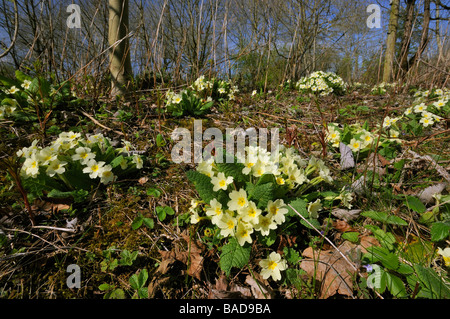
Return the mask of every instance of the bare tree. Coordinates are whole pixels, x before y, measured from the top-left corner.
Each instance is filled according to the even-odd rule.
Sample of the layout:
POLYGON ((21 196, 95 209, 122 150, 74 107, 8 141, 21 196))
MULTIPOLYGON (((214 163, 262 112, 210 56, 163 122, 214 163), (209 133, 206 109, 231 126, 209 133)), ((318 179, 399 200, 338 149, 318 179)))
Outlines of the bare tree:
POLYGON ((392 0, 391 4, 390 19, 389 18, 388 34, 386 44, 386 49, 385 54, 383 74, 383 79, 382 77, 383 82, 390 82, 393 72, 395 52, 395 45, 397 37, 397 33, 399 10, 400 0, 392 0))
POLYGON ((112 87, 111 94, 114 96, 118 94, 123 95, 126 93, 132 73, 130 56, 129 33, 130 34, 128 16, 128 0, 108 0, 109 10, 108 38, 110 47, 110 63, 111 83, 112 87))

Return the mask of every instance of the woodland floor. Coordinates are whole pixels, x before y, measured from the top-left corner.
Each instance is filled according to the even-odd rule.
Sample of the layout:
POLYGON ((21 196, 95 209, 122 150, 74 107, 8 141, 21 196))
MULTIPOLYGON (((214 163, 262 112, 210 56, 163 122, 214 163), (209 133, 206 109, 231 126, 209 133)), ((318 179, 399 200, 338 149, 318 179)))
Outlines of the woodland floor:
MULTIPOLYGON (((148 291, 151 298, 188 298, 259 297, 252 276, 258 276, 256 267, 250 265, 226 278, 218 265, 218 251, 201 243, 205 233, 200 232, 185 218, 191 199, 197 197, 196 191, 185 175, 194 165, 175 164, 170 161, 173 143, 169 135, 175 127, 193 128, 193 118, 176 119, 167 115, 158 115, 155 100, 148 98, 132 101, 118 107, 115 103, 105 102, 100 108, 57 112, 57 124, 62 132, 76 128, 91 132, 101 132, 114 140, 127 139, 150 158, 138 175, 117 182, 82 205, 42 201, 32 203, 37 215, 37 227, 31 227, 19 195, 11 186, 11 181, 2 176, 1 184, 0 223, 9 241, 0 249, 0 297, 14 299, 101 298, 118 288, 123 290, 127 299, 135 293, 129 282, 129 277, 145 268, 149 272, 148 291), (67 267, 72 263, 81 268, 81 288, 67 288, 67 267), (129 264, 108 267, 125 250, 137 252, 137 258, 129 264), (171 206, 176 213, 162 221, 155 217, 156 206, 171 206), (154 229, 146 227, 131 228, 138 215, 155 219, 154 229), (78 220, 75 233, 59 231, 51 227, 63 227, 76 216, 78 220), (191 267, 202 257, 201 269, 193 274, 191 267), (165 143, 156 143, 158 133, 164 137, 165 143), (158 197, 153 194, 155 188, 160 191, 158 197)), ((216 127, 224 131, 229 127, 279 128, 281 143, 294 145, 302 154, 322 157, 322 148, 320 136, 323 122, 351 123, 368 121, 370 125, 381 122, 384 115, 403 112, 414 100, 409 94, 395 93, 378 96, 363 91, 353 92, 341 97, 332 96, 319 98, 319 106, 294 91, 269 94, 264 98, 255 99, 245 93, 240 94, 229 109, 215 109, 202 119, 203 128, 216 127)), ((439 154, 438 164, 448 171, 450 167, 450 135, 445 124, 428 133, 429 137, 409 137, 403 147, 419 154, 439 154)), ((305 271, 300 278, 299 285, 291 287, 260 279, 265 291, 273 298, 317 298, 321 296, 320 287, 305 271)), ((392 191, 397 194, 417 195, 419 190, 442 181, 442 177, 434 170, 425 166, 415 166, 392 191)), ((429 229, 418 222, 402 208, 391 206, 391 213, 405 219, 409 226, 401 229, 389 226, 399 242, 423 241, 429 243, 429 229)), ((301 255, 313 242, 323 250, 332 249, 319 235, 312 238, 303 233, 287 237, 280 236, 274 246, 281 252, 285 246, 295 249, 301 255)), ((333 227, 326 235, 338 246, 345 241, 340 237, 346 228, 365 233, 363 225, 374 222, 363 216, 349 224, 332 216, 333 227)), ((335 175, 352 182, 356 172, 342 172, 331 151, 324 159, 335 175)), ((383 197, 366 198, 356 198, 355 207, 365 210, 377 209, 383 197)), ((370 290, 355 286, 353 294, 354 298, 380 298, 370 290)), ((33 137, 25 128, 20 128, 22 139, 11 142, 20 146, 29 144, 33 137)), ((343 297, 338 293, 330 297, 343 297)))

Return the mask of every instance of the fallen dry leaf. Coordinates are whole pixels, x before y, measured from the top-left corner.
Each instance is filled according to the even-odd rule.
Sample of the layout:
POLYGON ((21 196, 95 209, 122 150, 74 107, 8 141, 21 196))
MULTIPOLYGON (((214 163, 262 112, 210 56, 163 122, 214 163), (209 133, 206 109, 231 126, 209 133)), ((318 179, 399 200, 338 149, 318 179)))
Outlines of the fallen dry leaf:
POLYGON ((360 209, 350 210, 338 208, 334 209, 333 209, 331 213, 336 217, 340 219, 342 219, 348 222, 359 217, 361 211, 360 209))
POLYGON ((56 213, 60 211, 70 209, 70 205, 69 205, 65 203, 58 203, 36 199, 33 204, 32 207, 33 211, 40 211, 46 214, 52 213, 56 213))
MULTIPOLYGON (((347 257, 347 261, 336 249, 324 250, 313 250, 312 247, 309 247, 302 252, 304 258, 299 266, 307 272, 309 276, 313 277, 317 280, 321 282, 320 298, 328 298, 336 294, 344 295, 349 297, 353 297, 353 278, 356 273, 358 266, 347 257)), ((359 249, 362 251, 370 245, 370 241, 365 241, 365 245, 364 247, 345 241, 342 245, 338 247, 339 251, 346 256, 350 255, 355 251, 359 249)))
POLYGON ((204 258, 200 255, 205 249, 204 245, 197 240, 193 240, 183 233, 181 235, 188 245, 187 251, 180 243, 174 245, 173 249, 169 251, 160 251, 162 258, 162 262, 161 262, 157 271, 162 274, 166 273, 169 269, 170 265, 176 261, 179 261, 188 266, 187 274, 196 278, 200 280, 201 270, 202 272, 204 258))
POLYGON ((272 293, 273 293, 267 281, 262 278, 259 273, 254 273, 255 278, 249 275, 248 274, 245 280, 245 283, 249 285, 254 298, 259 299, 271 299, 272 297, 272 293))
POLYGON ((333 221, 333 228, 335 228, 339 233, 340 231, 342 233, 347 232, 357 231, 345 221, 340 219, 333 221))
POLYGON ((208 299, 234 299, 238 298, 243 299, 252 298, 252 293, 250 288, 239 285, 235 283, 229 285, 228 280, 223 272, 216 280, 215 284, 210 290, 208 295, 208 299))
POLYGON ((143 186, 143 185, 147 183, 149 179, 147 179, 149 178, 145 176, 140 178, 139 177, 138 183, 143 186))

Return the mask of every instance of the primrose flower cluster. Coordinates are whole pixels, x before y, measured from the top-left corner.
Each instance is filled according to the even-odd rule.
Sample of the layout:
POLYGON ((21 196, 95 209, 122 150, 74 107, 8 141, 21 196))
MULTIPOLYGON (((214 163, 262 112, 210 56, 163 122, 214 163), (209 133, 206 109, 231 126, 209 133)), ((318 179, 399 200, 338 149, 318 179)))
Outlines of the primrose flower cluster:
POLYGON ((325 96, 331 94, 331 93, 342 94, 345 92, 347 86, 343 79, 336 75, 335 73, 331 72, 316 71, 306 77, 301 78, 296 84, 296 86, 300 92, 309 93, 316 93, 321 96, 325 96))
MULTIPOLYGON (((327 142, 332 144, 332 146, 338 148, 341 142, 349 146, 352 151, 356 153, 366 148, 370 148, 374 141, 375 137, 374 133, 370 132, 367 128, 361 127, 358 123, 350 125, 343 129, 339 127, 338 123, 330 123, 326 126, 328 130, 325 139, 327 142), (344 131, 350 131, 351 137, 349 141, 344 141, 343 137, 345 135, 344 131)), ((392 129, 388 133, 392 140, 397 141, 396 137, 398 137, 398 132, 392 129)))
POLYGON ((130 153, 132 146, 130 142, 123 140, 124 146, 121 148, 113 149, 111 145, 111 140, 100 133, 83 138, 80 133, 72 132, 62 132, 48 147, 41 147, 37 145, 38 140, 34 140, 30 147, 25 147, 21 150, 17 152, 17 156, 25 158, 21 170, 21 175, 26 178, 37 178, 42 172, 49 177, 59 177, 65 182, 64 173, 76 166, 80 167, 83 173, 89 175, 90 179, 100 179, 100 183, 107 184, 116 180, 117 177, 112 170, 118 165, 123 171, 133 164, 136 169, 143 168, 143 161, 141 155, 131 155, 130 153), (105 157, 104 155, 109 153, 114 153, 113 158, 118 162, 114 164, 106 160, 99 160, 98 157, 105 157), (126 154, 126 157, 121 156, 115 157, 118 154, 126 154))
POLYGON ((393 119, 388 117, 384 120, 383 127, 388 127, 394 124, 396 120, 408 119, 417 121, 423 128, 432 127, 435 123, 440 123, 444 118, 438 114, 444 115, 450 112, 450 90, 434 89, 433 90, 417 91, 414 96, 415 98, 413 105, 406 109, 401 116, 393 119))
MULTIPOLYGON (((12 116, 17 108, 18 104, 16 100, 14 97, 15 94, 20 92, 20 89, 13 85, 13 86, 3 89, 3 94, 4 92, 7 96, 8 97, 2 100, 2 104, 0 107, 0 119, 3 119, 12 116)), ((22 88, 26 90, 29 89, 30 85, 31 85, 31 81, 27 80, 25 80, 21 85, 22 88)))
POLYGON ((270 231, 276 229, 285 222, 288 211, 286 204, 282 198, 273 198, 274 188, 265 194, 269 196, 264 202, 259 196, 255 196, 252 192, 252 187, 258 187, 258 181, 264 175, 266 179, 270 175, 274 187, 285 192, 301 192, 312 186, 324 181, 331 182, 330 170, 322 160, 315 158, 305 159, 296 154, 294 148, 286 148, 281 145, 278 158, 271 158, 271 153, 259 147, 246 146, 246 155, 242 154, 236 157, 243 163, 241 173, 249 179, 251 183, 241 183, 237 181, 235 176, 229 175, 219 169, 218 165, 213 158, 199 163, 196 171, 209 177, 214 191, 217 197, 202 205, 199 201, 193 200, 190 207, 191 223, 195 224, 204 219, 209 219, 211 223, 220 229, 220 233, 223 237, 234 236, 242 247, 246 243, 253 243, 252 234, 258 232, 264 236, 269 235, 270 231))
POLYGON ((371 93, 375 95, 382 95, 386 93, 388 89, 394 88, 397 84, 398 83, 391 83, 383 82, 379 84, 373 86, 371 90, 371 93))
MULTIPOLYGON (((419 91, 415 93, 415 100, 412 106, 408 107, 400 116, 387 116, 383 119, 380 140, 381 143, 386 140, 402 143, 402 139, 399 139, 401 128, 403 122, 403 129, 408 128, 411 120, 416 121, 418 126, 425 128, 431 127, 435 124, 441 122, 444 118, 436 114, 447 113, 450 111, 450 90, 445 90, 437 89, 435 90, 419 91), (430 96, 432 101, 427 101, 430 96)), ((371 132, 367 127, 363 127, 358 123, 353 124, 342 128, 336 123, 328 123, 327 128, 326 141, 337 148, 341 142, 349 146, 353 152, 357 152, 372 146, 374 139, 378 139, 378 133, 371 132), (344 140, 345 132, 351 132, 351 139, 346 141, 344 140)), ((380 127, 378 124, 375 129, 378 132, 380 127)))
POLYGON ((207 95, 213 99, 218 99, 220 98, 228 100, 235 100, 235 94, 239 92, 238 87, 226 81, 217 79, 214 78, 210 80, 206 79, 204 75, 202 75, 194 81, 194 82, 190 87, 203 97, 207 95))

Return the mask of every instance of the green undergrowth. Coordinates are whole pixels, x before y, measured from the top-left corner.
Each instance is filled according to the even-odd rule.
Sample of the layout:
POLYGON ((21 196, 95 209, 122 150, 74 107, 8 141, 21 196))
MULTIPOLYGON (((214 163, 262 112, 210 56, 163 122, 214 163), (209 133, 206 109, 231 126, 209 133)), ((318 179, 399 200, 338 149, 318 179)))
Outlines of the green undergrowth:
MULTIPOLYGON (((442 120, 434 126, 418 128, 419 118, 409 118, 404 112, 414 103, 437 104, 439 94, 417 102, 418 95, 370 95, 370 88, 355 96, 353 88, 347 88, 348 93, 338 97, 333 95, 319 97, 300 93, 291 85, 272 92, 234 93, 233 99, 215 98, 214 103, 201 111, 202 128, 279 128, 281 143, 298 151, 298 155, 313 164, 297 167, 306 170, 316 165, 314 159, 323 161, 314 172, 333 179, 307 187, 298 180, 289 188, 290 172, 267 174, 257 177, 243 173, 244 164, 218 164, 212 171, 234 179, 223 188, 214 190, 219 183, 198 170, 198 164, 176 164, 171 161, 171 150, 176 143, 170 135, 175 127, 187 128, 193 135, 194 119, 183 112, 161 112, 153 105, 164 104, 161 95, 149 95, 127 104, 105 102, 90 109, 67 91, 58 102, 65 103, 63 97, 84 106, 68 118, 47 95, 41 108, 53 109, 46 123, 39 125, 24 124, 13 115, 0 123, 0 129, 6 138, 2 143, 0 190, 0 297, 5 298, 210 298, 219 291, 226 296, 265 298, 449 298, 449 265, 442 252, 449 247, 450 209, 448 188, 439 188, 446 178, 429 159, 414 158, 408 150, 422 156, 427 155, 447 173, 450 155, 445 147, 449 141, 448 135, 442 134, 447 128, 442 120), (21 162, 10 160, 14 154, 36 140, 42 148, 63 133, 71 131, 84 136, 100 132, 109 138, 115 150, 124 140, 130 141, 134 152, 145 158, 143 169, 122 175, 112 183, 94 183, 83 197, 57 196, 45 191, 29 196, 19 188, 21 162), (250 239, 243 233, 233 237, 213 216, 211 209, 220 205, 239 224, 242 212, 234 208, 234 196, 241 188, 265 218, 269 216, 274 204, 286 216, 267 232, 255 221, 242 223, 250 233, 250 239), (309 252, 325 254, 335 251, 330 242, 337 247, 352 247, 344 253, 358 271, 342 260, 336 261, 344 275, 349 272, 353 275, 346 283, 352 289, 333 292, 329 279, 308 268, 309 252), (341 169, 342 154, 337 141, 348 145, 356 165, 345 170, 341 169), (69 288, 67 266, 75 264, 81 269, 80 288, 69 288), (33 210, 35 227, 31 226, 24 194, 33 210), (431 187, 438 187, 424 203, 421 193, 431 187), (324 127, 332 128, 342 137, 330 136, 324 127), (353 183, 364 180, 363 186, 355 192, 353 183), (386 116, 399 121, 386 126, 386 116), (403 142, 394 141, 397 130, 403 142), (98 123, 82 114, 89 113, 98 123)), ((108 162, 119 166, 117 153, 108 162)), ((1 93, 7 103, 13 103, 9 94, 1 93)), ((28 105, 23 109, 31 114, 36 110, 28 105)), ((449 119, 442 107, 438 116, 449 119)), ((25 92, 15 92, 21 99, 26 99, 25 92)))

